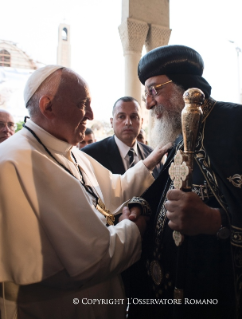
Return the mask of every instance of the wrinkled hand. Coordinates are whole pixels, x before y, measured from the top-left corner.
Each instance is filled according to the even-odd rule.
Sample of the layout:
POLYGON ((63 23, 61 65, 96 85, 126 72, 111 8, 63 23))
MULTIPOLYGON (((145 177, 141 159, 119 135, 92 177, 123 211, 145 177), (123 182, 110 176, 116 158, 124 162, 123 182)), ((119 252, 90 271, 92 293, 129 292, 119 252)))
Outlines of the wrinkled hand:
POLYGON ((180 190, 171 190, 167 192, 167 201, 165 204, 167 211, 167 216, 169 220, 168 224, 171 229, 176 230, 186 235, 211 234, 215 234, 219 229, 221 225, 221 218, 219 210, 215 208, 212 208, 203 203, 199 196, 192 192, 185 193, 180 190))
POLYGON ((138 205, 136 206, 134 206, 130 208, 130 212, 129 219, 135 222, 141 215, 142 211, 141 207, 138 205))
POLYGON ((149 219, 149 217, 143 216, 141 216, 141 208, 138 206, 136 206, 132 207, 129 211, 129 208, 125 206, 122 210, 122 214, 119 218, 119 222, 125 219, 129 219, 135 223, 139 229, 141 236, 143 236, 145 232, 147 226, 147 222, 149 219))
POLYGON ((153 170, 154 169, 156 165, 160 163, 162 158, 167 152, 171 147, 172 149, 172 143, 169 143, 162 147, 158 145, 149 155, 146 159, 143 160, 143 162, 145 165, 149 170, 153 170))

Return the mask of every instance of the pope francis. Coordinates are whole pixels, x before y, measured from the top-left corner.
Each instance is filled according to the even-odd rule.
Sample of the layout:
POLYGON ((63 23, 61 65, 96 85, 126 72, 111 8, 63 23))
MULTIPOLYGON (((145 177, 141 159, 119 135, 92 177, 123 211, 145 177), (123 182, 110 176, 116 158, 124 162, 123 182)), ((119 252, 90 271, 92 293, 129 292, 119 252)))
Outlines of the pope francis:
POLYGON ((121 212, 121 204, 134 196, 139 196, 153 181, 151 171, 167 150, 168 146, 162 149, 158 147, 150 156, 130 169, 123 175, 114 175, 93 159, 73 146, 83 139, 87 120, 93 119, 89 89, 84 79, 70 69, 54 65, 36 70, 30 77, 25 87, 24 98, 30 117, 23 129, 0 145, 0 235, 0 303, 1 319, 32 319, 125 318, 125 298, 121 281, 118 274, 138 260, 141 252, 141 238, 146 226, 145 216, 140 216, 133 222, 127 207, 123 209, 119 224, 113 225, 113 215, 121 212))

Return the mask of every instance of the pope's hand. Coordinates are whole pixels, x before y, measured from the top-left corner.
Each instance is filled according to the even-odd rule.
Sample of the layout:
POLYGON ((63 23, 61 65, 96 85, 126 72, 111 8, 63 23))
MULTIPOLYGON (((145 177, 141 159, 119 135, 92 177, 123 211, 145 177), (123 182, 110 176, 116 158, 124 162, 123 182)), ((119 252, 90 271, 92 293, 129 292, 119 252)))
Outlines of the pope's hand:
POLYGON ((165 204, 167 211, 167 217, 169 220, 168 224, 171 229, 176 230, 186 235, 211 234, 215 234, 219 229, 221 225, 221 216, 219 210, 215 208, 212 208, 203 203, 203 202, 195 193, 191 192, 184 192, 180 190, 171 190, 167 192, 167 201, 165 204))
POLYGON ((169 143, 162 147, 158 145, 149 155, 146 159, 143 160, 143 162, 145 165, 149 170, 153 170, 154 169, 156 165, 160 163, 162 158, 167 152, 171 147, 172 149, 172 143, 169 143))
POLYGON ((124 219, 129 219, 135 223, 139 229, 141 236, 143 236, 145 232, 147 224, 147 222, 149 219, 149 217, 141 215, 141 208, 137 206, 132 207, 129 211, 129 208, 125 206, 122 210, 122 213, 119 218, 119 222, 123 220, 124 219))

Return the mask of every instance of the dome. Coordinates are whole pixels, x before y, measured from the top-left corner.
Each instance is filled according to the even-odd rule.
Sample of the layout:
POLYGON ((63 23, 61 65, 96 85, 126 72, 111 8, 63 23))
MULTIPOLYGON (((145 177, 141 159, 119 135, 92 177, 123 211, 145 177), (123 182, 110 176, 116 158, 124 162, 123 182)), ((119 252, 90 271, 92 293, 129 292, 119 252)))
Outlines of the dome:
POLYGON ((22 50, 13 42, 4 40, 0 40, 0 66, 7 67, 9 67, 21 69, 30 69, 34 70, 38 68, 35 62, 22 50))

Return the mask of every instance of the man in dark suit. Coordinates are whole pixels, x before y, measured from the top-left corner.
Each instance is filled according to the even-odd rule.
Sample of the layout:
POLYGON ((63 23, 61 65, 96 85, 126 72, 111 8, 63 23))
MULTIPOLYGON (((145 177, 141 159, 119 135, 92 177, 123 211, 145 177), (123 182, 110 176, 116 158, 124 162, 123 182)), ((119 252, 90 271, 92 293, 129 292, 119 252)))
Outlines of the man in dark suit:
MULTIPOLYGON (((132 97, 125 96, 118 99, 114 104, 112 114, 113 116, 110 121, 114 131, 114 135, 92 144, 88 145, 80 150, 83 151, 94 158, 100 163, 114 174, 124 174, 126 170, 133 166, 140 160, 144 159, 152 152, 152 148, 144 144, 137 141, 137 137, 140 131, 143 121, 141 117, 141 108, 137 100, 132 97)), ((122 277, 124 284, 126 295, 128 298, 130 294, 130 278, 131 274, 130 269, 128 269, 122 273, 122 277)), ((161 168, 159 164, 152 172, 155 179, 158 175, 161 168)))
MULTIPOLYGON (((141 117, 141 108, 137 100, 131 97, 126 96, 118 99, 114 104, 112 113, 113 117, 109 119, 114 130, 114 135, 92 144, 81 149, 83 151, 94 158, 113 173, 116 174, 123 174, 128 168, 133 166, 140 160, 144 159, 152 152, 152 148, 144 144, 137 141, 137 137, 140 131, 143 121, 141 117)), ((154 169, 153 174, 155 178, 157 177, 160 169, 160 165, 154 169)))

